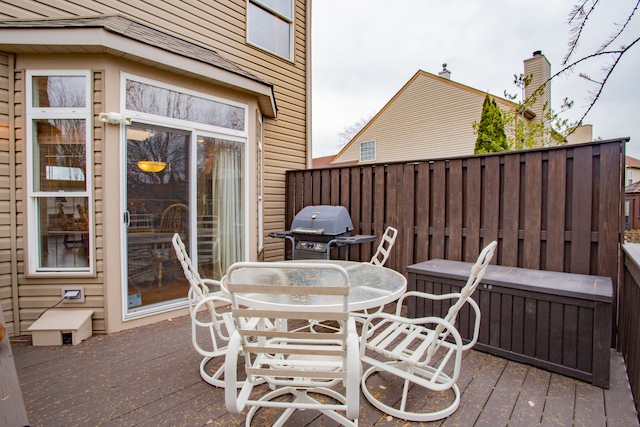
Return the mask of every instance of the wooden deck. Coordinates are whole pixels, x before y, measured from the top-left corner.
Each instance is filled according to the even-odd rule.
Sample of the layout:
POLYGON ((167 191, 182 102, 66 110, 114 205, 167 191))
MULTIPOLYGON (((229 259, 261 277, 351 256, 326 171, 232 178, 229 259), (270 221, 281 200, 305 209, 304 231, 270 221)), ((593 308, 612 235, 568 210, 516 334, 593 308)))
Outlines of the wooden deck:
MULTIPOLYGON (((198 370, 200 357, 191 346, 189 317, 185 316, 115 334, 94 336, 77 346, 33 347, 28 340, 12 339, 12 346, 17 370, 31 426, 243 426, 245 414, 230 414, 225 410, 223 389, 214 388, 201 380, 198 370)), ((452 426, 639 426, 622 357, 613 351, 611 355, 611 388, 606 390, 576 380, 472 350, 465 357, 459 385, 463 392, 459 409, 447 419, 433 423, 411 423, 389 417, 374 408, 361 397, 360 427, 433 425, 452 426)), ((314 411, 296 412, 287 426, 336 426, 335 422, 314 411)), ((398 393, 390 383, 380 388, 381 392, 390 395, 398 393)))

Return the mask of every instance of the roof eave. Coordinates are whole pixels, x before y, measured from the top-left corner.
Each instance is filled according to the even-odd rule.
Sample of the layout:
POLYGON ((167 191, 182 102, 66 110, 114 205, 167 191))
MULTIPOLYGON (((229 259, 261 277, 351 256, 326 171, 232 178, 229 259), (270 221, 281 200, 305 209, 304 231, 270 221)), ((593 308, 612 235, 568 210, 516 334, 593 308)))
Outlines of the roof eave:
POLYGON ((263 115, 272 118, 276 117, 277 110, 273 85, 246 77, 201 61, 191 58, 117 34, 100 27, 44 28, 0 28, 0 51, 18 53, 105 53, 136 62, 140 62, 181 75, 203 80, 212 81, 219 85, 256 96, 263 115))

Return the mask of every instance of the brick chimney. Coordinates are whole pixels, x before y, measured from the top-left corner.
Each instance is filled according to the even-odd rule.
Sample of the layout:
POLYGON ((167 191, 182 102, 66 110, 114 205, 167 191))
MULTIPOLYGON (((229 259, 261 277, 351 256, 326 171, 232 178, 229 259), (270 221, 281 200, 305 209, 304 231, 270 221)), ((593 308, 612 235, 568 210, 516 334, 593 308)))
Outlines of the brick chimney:
POLYGON ((451 72, 446 68, 447 64, 445 63, 442 64, 443 69, 442 70, 438 75, 443 78, 450 80, 451 72))
MULTIPOLYGON (((542 51, 535 51, 531 58, 524 60, 524 72, 525 76, 532 75, 532 80, 525 90, 525 99, 527 99, 542 85, 550 78, 551 72, 550 64, 546 57, 542 54, 542 51)), ((539 123, 544 120, 543 108, 546 102, 548 109, 551 105, 551 86, 549 81, 545 86, 543 95, 538 95, 535 103, 528 108, 537 115, 532 121, 539 123)))

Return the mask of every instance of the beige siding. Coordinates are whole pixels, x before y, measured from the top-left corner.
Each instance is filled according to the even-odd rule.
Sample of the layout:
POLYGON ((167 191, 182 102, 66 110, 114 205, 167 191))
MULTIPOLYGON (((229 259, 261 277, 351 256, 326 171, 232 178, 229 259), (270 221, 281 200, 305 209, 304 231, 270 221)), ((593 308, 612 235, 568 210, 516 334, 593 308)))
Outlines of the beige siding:
POLYGON ((11 186, 12 180, 11 175, 12 141, 10 137, 10 122, 9 117, 10 105, 10 77, 12 70, 12 57, 0 53, 0 305, 3 312, 7 330, 9 335, 14 335, 15 331, 14 318, 14 290, 12 286, 12 254, 14 253, 12 245, 12 231, 13 227, 11 215, 11 186))
MULTIPOLYGON (((308 31, 305 21, 307 2, 303 0, 295 0, 295 56, 293 62, 278 57, 246 43, 246 0, 200 2, 192 0, 180 2, 131 0, 126 2, 115 1, 105 2, 86 0, 74 3, 60 0, 51 0, 44 4, 40 1, 22 0, 19 9, 13 6, 14 2, 0 1, 0 16, 7 18, 69 17, 119 14, 197 44, 210 48, 261 78, 273 84, 278 110, 278 118, 264 120, 265 205, 280 205, 278 209, 265 209, 265 234, 280 228, 282 219, 277 217, 284 208, 284 172, 288 169, 303 169, 306 165, 306 128, 306 50, 308 31)), ((272 245, 269 237, 265 237, 265 260, 282 259, 283 253, 282 241, 272 245)))
POLYGON ((405 86, 372 120, 334 160, 334 163, 359 160, 361 142, 376 140, 376 162, 387 162, 461 156, 473 154, 476 137, 471 124, 480 120, 485 93, 461 85, 443 78, 419 71, 405 86))

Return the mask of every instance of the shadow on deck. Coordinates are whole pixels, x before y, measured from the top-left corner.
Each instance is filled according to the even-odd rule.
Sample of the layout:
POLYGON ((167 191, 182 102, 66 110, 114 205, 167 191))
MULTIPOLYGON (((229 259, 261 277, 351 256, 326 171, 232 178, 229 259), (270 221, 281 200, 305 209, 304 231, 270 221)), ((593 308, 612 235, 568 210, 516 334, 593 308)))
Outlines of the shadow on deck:
MULTIPOLYGON (((243 426, 245 414, 229 414, 225 408, 223 390, 210 386, 200 378, 198 369, 200 358, 191 345, 189 316, 185 316, 110 335, 94 336, 76 346, 33 347, 28 339, 14 338, 12 345, 17 370, 31 426, 243 426)), ((577 380, 473 350, 466 354, 459 384, 462 394, 460 409, 447 419, 432 423, 411 423, 389 417, 373 407, 361 396, 360 426, 456 425, 461 426, 532 426, 536 425, 617 426, 638 426, 638 420, 621 354, 611 352, 611 388, 605 390, 577 380)), ((287 426, 336 426, 335 422, 314 411, 306 411, 295 414, 287 426)), ((385 393, 397 393, 392 388, 380 388, 385 393)))

